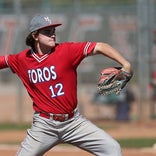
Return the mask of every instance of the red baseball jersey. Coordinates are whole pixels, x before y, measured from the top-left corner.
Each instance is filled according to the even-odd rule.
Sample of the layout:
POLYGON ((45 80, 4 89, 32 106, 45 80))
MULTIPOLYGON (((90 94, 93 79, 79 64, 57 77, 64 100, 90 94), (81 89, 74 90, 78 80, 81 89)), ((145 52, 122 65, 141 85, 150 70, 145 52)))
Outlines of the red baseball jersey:
POLYGON ((94 48, 96 44, 95 42, 80 42, 76 43, 69 42, 57 44, 54 50, 44 55, 39 55, 35 53, 31 49, 27 49, 17 54, 11 54, 7 56, 7 63, 14 73, 16 73, 22 81, 28 92, 33 102, 33 107, 35 111, 42 111, 52 113, 69 113, 74 110, 77 106, 77 74, 76 70, 79 64, 85 57, 91 53, 94 48))

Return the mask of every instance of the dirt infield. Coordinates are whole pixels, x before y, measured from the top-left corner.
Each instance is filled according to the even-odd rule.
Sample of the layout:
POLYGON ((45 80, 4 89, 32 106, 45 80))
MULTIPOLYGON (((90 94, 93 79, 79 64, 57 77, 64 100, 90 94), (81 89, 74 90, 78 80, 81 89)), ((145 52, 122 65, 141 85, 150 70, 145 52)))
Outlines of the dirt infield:
MULTIPOLYGON (((156 138, 156 122, 154 121, 155 122, 139 123, 109 123, 111 124, 106 123, 107 125, 115 127, 107 130, 106 131, 115 138, 117 139, 122 138, 138 138, 142 137, 147 138, 151 137, 156 138)), ((5 143, 21 142, 24 138, 26 134, 26 131, 17 131, 13 130, 15 131, 1 131, 0 134, 0 155, 10 156, 14 156, 16 154, 18 147, 17 145, 9 145, 5 143)), ((60 145, 55 147, 54 148, 45 154, 45 156, 49 156, 53 155, 58 156, 84 156, 90 156, 92 155, 78 148, 71 146, 65 146, 60 145)), ((123 156, 152 156, 156 155, 156 148, 152 147, 148 147, 150 148, 139 148, 141 149, 127 148, 128 149, 123 148, 123 156)), ((103 123, 101 124, 106 124, 104 123, 103 123)))
MULTIPOLYGON (((61 147, 57 147, 55 148, 44 155, 45 156, 53 156, 51 155, 60 156, 81 156, 79 155, 84 156, 91 156, 93 155, 81 150, 74 147, 68 148, 70 147, 66 148, 68 147, 65 148, 61 147)), ((123 149, 123 156, 154 156, 156 155, 156 151, 149 149, 123 149)), ((12 156, 16 155, 17 147, 8 147, 10 146, 6 147, 4 146, 0 148, 0 155, 7 156, 12 156)))

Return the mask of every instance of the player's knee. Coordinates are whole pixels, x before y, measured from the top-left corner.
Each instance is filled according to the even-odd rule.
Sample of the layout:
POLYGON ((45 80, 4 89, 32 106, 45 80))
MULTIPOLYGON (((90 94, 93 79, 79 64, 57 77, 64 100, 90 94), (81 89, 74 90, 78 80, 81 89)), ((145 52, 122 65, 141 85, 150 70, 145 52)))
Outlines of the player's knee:
POLYGON ((121 152, 121 148, 120 145, 116 140, 112 139, 113 140, 110 140, 106 142, 107 141, 104 142, 102 150, 100 154, 98 155, 103 156, 105 155, 110 156, 122 156, 121 152))
POLYGON ((119 143, 115 140, 113 140, 111 144, 108 146, 110 146, 109 149, 110 155, 115 156, 121 156, 122 155, 121 152, 121 148, 119 143))

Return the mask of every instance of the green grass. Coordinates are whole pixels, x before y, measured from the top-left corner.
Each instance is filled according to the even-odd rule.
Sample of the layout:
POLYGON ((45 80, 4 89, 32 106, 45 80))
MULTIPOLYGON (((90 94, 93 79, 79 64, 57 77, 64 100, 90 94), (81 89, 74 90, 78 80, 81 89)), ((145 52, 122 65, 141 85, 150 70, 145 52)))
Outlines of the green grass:
POLYGON ((7 123, 3 123, 5 124, 0 124, 0 131, 9 130, 9 131, 12 130, 25 130, 29 128, 30 128, 31 125, 29 124, 21 124, 7 123))
POLYGON ((148 147, 152 147, 155 142, 156 144, 156 138, 128 138, 124 139, 118 139, 117 141, 120 143, 121 147, 128 148, 139 148, 148 147))
MULTIPOLYGON (((116 140, 120 143, 122 149, 123 148, 143 148, 152 147, 155 142, 156 144, 156 138, 141 138, 135 139, 135 138, 133 139, 120 139, 116 140)), ((0 142, 0 144, 3 144, 16 145, 21 143, 17 141, 12 141, 8 142, 9 141, 5 142, 0 142)), ((63 146, 68 146, 68 144, 62 144, 64 145, 60 145, 63 146)))
MULTIPOLYGON (((117 140, 120 144, 122 148, 139 148, 148 147, 152 147, 155 142, 156 144, 156 138, 126 138, 124 139, 117 139, 117 140)), ((29 128, 30 128, 31 125, 29 124, 21 124, 7 123, 3 123, 5 124, 0 124, 0 131, 4 131, 21 130, 25 130, 29 128)), ((102 126, 100 127, 108 130, 109 129, 117 128, 117 126, 112 124, 112 125, 107 126, 105 125, 106 126, 102 126)), ((17 142, 16 140, 13 142, 5 142, 7 144, 18 144, 21 142, 17 142)), ((2 143, 1 141, 0 144, 4 144, 4 142, 2 143)))

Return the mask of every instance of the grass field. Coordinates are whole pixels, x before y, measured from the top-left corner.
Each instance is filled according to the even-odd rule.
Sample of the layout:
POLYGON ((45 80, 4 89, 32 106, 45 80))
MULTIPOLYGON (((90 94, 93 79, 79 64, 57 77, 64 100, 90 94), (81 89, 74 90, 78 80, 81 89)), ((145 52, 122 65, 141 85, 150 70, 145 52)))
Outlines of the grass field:
MULTIPOLYGON (((117 140, 123 148, 136 148, 151 147, 155 142, 156 144, 156 139, 155 135, 154 137, 143 138, 145 137, 143 136, 139 138, 134 137, 136 138, 118 138, 117 140)), ((20 124, 6 123, 4 124, 0 124, 0 132, 4 132, 8 131, 9 132, 13 131, 11 132, 18 131, 27 131, 25 130, 31 126, 28 124, 20 124)), ((8 140, 0 142, 0 144, 15 145, 21 144, 19 143, 22 141, 17 141, 16 139, 14 140, 8 140)), ((105 126, 100 124, 99 127, 103 128, 103 129, 108 131, 114 129, 119 127, 115 124, 116 125, 109 125, 105 126)))
MULTIPOLYGON (((142 123, 133 123, 107 122, 103 121, 105 122, 96 122, 96 124, 106 131, 116 139, 121 145, 123 152, 123 156, 152 156, 156 155, 156 148, 154 148, 154 144, 156 143, 156 124, 154 120, 154 122, 142 123)), ((0 127, 0 155, 11 156, 15 155, 20 144, 20 143, 24 138, 26 134, 26 129, 30 127, 30 125, 28 124, 16 125, 18 124, 1 124, 0 127)), ((70 145, 64 144, 66 145, 60 145, 55 147, 44 155, 47 156, 54 155, 57 156, 74 156, 80 155, 83 156, 91 156, 91 154, 70 145)))

